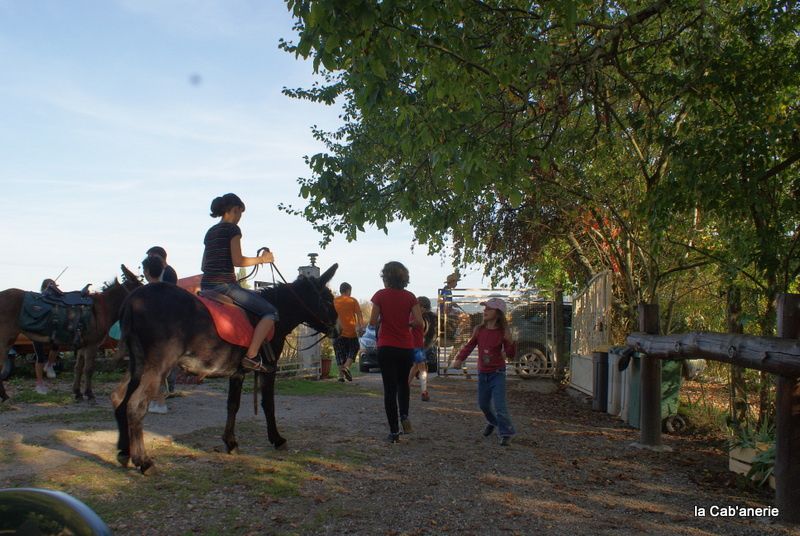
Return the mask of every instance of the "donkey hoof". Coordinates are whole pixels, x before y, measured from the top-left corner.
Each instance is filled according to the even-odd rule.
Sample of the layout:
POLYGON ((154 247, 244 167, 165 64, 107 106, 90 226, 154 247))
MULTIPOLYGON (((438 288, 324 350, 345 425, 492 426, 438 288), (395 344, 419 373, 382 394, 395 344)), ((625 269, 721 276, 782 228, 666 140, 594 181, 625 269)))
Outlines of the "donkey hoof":
POLYGON ((117 453, 117 458, 118 462, 123 466, 121 467, 127 467, 129 463, 130 459, 130 458, 129 454, 121 452, 117 453))
POLYGON ((88 403, 91 406, 96 406, 97 404, 96 398, 93 396, 91 397, 87 397, 88 403))
POLYGON ((238 446, 234 446, 234 447, 228 449, 228 454, 233 455, 238 455, 240 454, 240 450, 238 446))
POLYGON ((276 442, 274 446, 275 450, 281 451, 286 450, 287 450, 288 446, 287 445, 287 441, 282 438, 276 442))
POLYGON ((142 463, 139 468, 142 474, 146 476, 155 474, 156 470, 155 466, 152 461, 149 460, 142 463))

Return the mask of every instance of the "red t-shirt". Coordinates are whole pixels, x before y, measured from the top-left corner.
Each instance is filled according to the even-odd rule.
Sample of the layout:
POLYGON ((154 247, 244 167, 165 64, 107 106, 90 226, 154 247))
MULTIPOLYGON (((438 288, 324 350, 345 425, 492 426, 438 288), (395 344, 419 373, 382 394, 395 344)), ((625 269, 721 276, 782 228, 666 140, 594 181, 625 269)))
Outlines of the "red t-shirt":
POLYGON ((377 343, 378 347, 386 346, 410 349, 414 348, 414 343, 409 324, 412 309, 417 303, 415 295, 403 289, 386 288, 376 292, 370 301, 380 308, 380 326, 377 343))
POLYGON ((478 372, 494 372, 505 367, 506 365, 504 354, 511 358, 515 356, 516 349, 514 343, 508 338, 503 338, 503 331, 500 329, 487 329, 481 325, 476 331, 468 342, 457 355, 457 359, 461 361, 465 360, 477 345, 479 351, 478 360, 478 372))
MULTIPOLYGON (((414 325, 411 329, 412 330, 413 346, 415 349, 420 348, 424 348, 424 326, 418 326, 414 325)), ((409 323, 414 319, 412 314, 409 319, 409 323)))

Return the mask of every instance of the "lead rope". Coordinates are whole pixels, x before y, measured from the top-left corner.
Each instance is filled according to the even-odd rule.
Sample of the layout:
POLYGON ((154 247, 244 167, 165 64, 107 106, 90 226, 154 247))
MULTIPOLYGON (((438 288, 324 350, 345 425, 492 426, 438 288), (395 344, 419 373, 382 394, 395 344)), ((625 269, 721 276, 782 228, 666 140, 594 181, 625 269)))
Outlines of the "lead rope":
POLYGON ((256 371, 254 371, 254 378, 253 399, 253 403, 254 415, 258 416, 258 395, 259 373, 256 371))

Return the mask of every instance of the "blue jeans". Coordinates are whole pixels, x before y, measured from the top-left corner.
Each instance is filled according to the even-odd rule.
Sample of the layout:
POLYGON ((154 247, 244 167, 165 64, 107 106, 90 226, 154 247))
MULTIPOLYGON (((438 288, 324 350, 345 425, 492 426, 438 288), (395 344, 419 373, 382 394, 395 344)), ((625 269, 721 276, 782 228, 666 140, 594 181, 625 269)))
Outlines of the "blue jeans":
POLYGON ((278 321, 278 312, 276 308, 265 299, 262 295, 257 292, 242 288, 237 284, 227 283, 212 285, 201 285, 202 290, 210 290, 230 297, 237 305, 260 318, 269 318, 278 321))
POLYGON ((499 437, 509 437, 515 435, 515 430, 511 421, 506 402, 506 379, 505 368, 494 372, 478 374, 478 403, 485 416, 488 423, 497 427, 499 437))

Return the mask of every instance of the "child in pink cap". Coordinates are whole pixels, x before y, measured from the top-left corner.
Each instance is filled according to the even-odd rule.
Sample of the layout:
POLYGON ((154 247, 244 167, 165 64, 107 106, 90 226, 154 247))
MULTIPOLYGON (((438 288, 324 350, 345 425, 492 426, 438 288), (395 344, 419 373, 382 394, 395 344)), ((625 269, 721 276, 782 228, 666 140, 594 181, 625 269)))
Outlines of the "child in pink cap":
POLYGON ((483 322, 475 328, 471 338, 458 354, 450 367, 459 369, 462 363, 477 346, 478 350, 478 403, 486 418, 487 424, 483 432, 483 437, 489 437, 496 429, 502 446, 509 446, 515 431, 508 410, 506 400, 506 356, 513 358, 515 354, 515 344, 511 339, 505 316, 506 304, 501 298, 492 298, 480 304, 484 306, 483 322))

